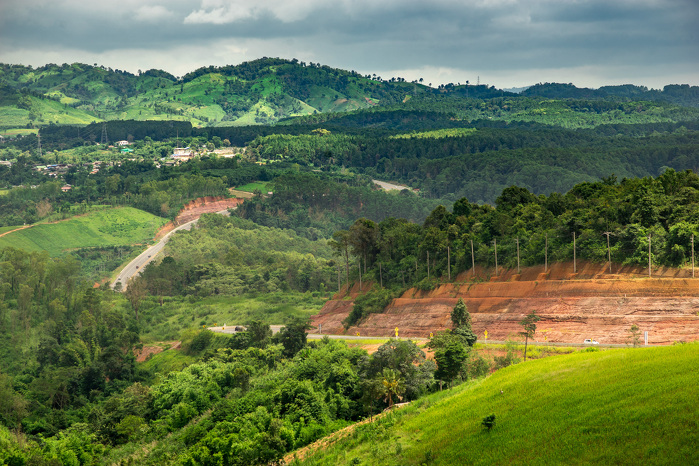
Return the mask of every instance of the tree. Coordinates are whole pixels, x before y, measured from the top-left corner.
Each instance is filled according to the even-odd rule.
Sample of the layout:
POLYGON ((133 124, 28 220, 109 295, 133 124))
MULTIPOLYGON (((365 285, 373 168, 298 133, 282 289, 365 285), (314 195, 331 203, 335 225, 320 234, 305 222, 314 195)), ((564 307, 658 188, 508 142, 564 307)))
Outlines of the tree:
POLYGON ((536 331, 536 324, 540 319, 540 317, 536 315, 536 311, 533 311, 525 317, 519 324, 523 326, 523 331, 519 333, 525 337, 525 344, 524 361, 526 361, 528 339, 533 338, 536 331))
POLYGON ((306 330, 313 328, 310 324, 308 320, 295 319, 292 323, 288 324, 280 330, 275 339, 280 342, 284 347, 284 356, 291 358, 299 351, 305 347, 307 340, 307 335, 306 330))
POLYGON ((634 324, 629 328, 630 335, 627 341, 631 341, 633 345, 633 347, 636 347, 640 345, 640 338, 641 332, 639 328, 636 324, 634 324))
POLYGON ((395 396, 399 401, 403 399, 402 395, 405 391, 404 380, 400 378, 398 372, 389 368, 384 368, 380 376, 381 385, 380 386, 380 396, 384 396, 384 401, 388 402, 390 409, 393 405, 393 400, 395 396))
POLYGON ((249 335, 249 345, 254 347, 263 348, 268 345, 273 333, 269 325, 265 324, 260 321, 253 321, 248 324, 246 333, 249 335))
POLYGON ((333 235, 333 239, 329 243, 332 249, 345 259, 346 271, 346 280, 349 285, 349 255, 350 237, 350 233, 346 230, 338 230, 333 235))
POLYGON ((473 331, 471 325, 471 317, 462 298, 459 299, 451 314, 451 319, 455 327, 452 334, 460 336, 469 347, 473 347, 478 338, 473 331))
POLYGON ((453 323, 455 328, 466 326, 471 327, 471 318, 466 306, 462 298, 459 298, 458 302, 453 309, 451 313, 451 319, 453 323))
POLYGON ((131 304, 132 308, 134 311, 136 320, 139 320, 139 311, 141 302, 147 293, 146 280, 139 276, 133 278, 129 279, 127 288, 124 293, 131 304))

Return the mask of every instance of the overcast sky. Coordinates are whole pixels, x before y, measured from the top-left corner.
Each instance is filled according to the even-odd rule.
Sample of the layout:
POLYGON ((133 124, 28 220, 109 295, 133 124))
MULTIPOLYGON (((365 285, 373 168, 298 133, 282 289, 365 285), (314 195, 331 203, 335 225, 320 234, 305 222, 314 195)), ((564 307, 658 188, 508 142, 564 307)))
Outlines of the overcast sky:
POLYGON ((389 78, 397 75, 408 80, 423 78, 427 84, 478 82, 502 88, 524 86, 542 82, 570 82, 580 87, 632 83, 655 88, 680 83, 699 85, 699 0, 267 0, 0 0, 0 62, 38 66, 48 63, 93 63, 134 72, 158 67, 179 77, 202 66, 235 64, 265 56, 297 59, 389 78))

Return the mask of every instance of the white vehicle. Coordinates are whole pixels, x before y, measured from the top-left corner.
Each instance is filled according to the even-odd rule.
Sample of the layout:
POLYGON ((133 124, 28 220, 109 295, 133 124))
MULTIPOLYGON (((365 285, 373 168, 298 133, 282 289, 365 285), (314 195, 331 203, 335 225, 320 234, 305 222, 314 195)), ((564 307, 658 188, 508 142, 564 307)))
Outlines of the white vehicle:
POLYGON ((584 342, 584 344, 591 344, 595 345, 599 344, 596 340, 592 339, 585 339, 584 342))

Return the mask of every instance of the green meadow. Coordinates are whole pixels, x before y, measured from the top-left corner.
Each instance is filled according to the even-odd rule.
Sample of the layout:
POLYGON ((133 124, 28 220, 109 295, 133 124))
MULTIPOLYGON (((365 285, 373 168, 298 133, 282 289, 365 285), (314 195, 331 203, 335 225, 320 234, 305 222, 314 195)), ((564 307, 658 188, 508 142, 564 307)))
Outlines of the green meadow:
POLYGON ((0 248, 9 247, 19 248, 29 251, 46 251, 52 256, 59 256, 74 249, 95 247, 118 246, 145 243, 152 240, 158 228, 164 224, 166 220, 143 211, 128 207, 96 211, 91 213, 55 223, 43 223, 8 234, 0 238, 0 248))
POLYGON ((446 465, 471 464, 699 464, 699 409, 697 405, 699 382, 696 364, 699 359, 699 343, 676 346, 584 352, 528 361, 499 370, 491 375, 421 399, 374 422, 359 426, 349 435, 298 464, 318 465, 333 464, 409 465, 432 464, 446 465), (495 426, 489 431, 482 424, 483 418, 495 414, 495 426))
POLYGON ((235 188, 240 191, 250 192, 254 192, 256 190, 260 190, 263 194, 269 192, 269 183, 261 182, 252 182, 254 183, 249 183, 242 186, 235 188))

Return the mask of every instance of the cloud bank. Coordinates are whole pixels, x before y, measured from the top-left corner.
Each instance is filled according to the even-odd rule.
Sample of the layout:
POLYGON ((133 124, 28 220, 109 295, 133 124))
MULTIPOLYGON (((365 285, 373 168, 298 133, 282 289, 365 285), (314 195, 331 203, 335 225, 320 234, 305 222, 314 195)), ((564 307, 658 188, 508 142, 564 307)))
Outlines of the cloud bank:
POLYGON ((99 2, 72 0, 6 0, 0 3, 0 62, 35 65, 76 62, 97 63, 134 72, 156 66, 179 76, 202 66, 232 64, 267 56, 294 58, 386 77, 401 76, 407 79, 423 78, 433 84, 479 80, 500 87, 519 86, 545 81, 571 82, 580 86, 631 83, 656 87, 677 82, 699 85, 699 3, 694 0, 551 0, 399 1, 337 0, 333 2, 314 0, 103 0, 99 2))

